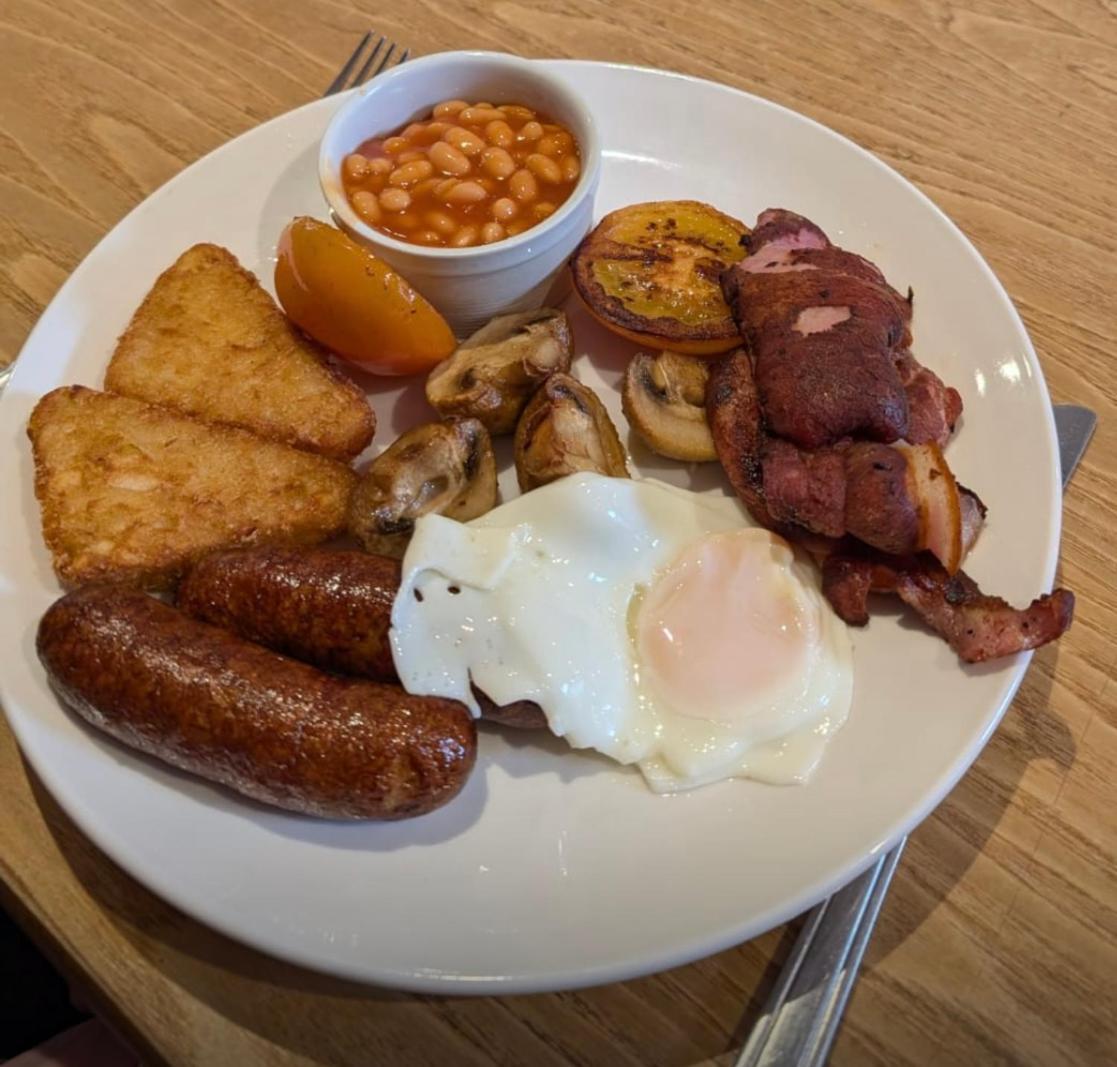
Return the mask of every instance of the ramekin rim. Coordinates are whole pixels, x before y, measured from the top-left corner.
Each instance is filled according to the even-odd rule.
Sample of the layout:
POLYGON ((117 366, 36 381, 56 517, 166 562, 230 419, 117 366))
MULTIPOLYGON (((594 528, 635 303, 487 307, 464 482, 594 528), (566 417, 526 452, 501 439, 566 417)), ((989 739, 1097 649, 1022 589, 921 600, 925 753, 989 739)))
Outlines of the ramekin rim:
POLYGON ((601 149, 594 113, 583 98, 559 79, 546 71, 538 61, 499 52, 479 50, 457 50, 430 54, 397 66, 362 86, 332 116, 319 143, 318 172, 320 188, 330 210, 344 225, 370 244, 432 263, 474 263, 512 253, 549 236, 574 214, 577 208, 596 187, 601 164, 601 149), (470 63, 485 61, 518 67, 544 82, 559 95, 569 99, 573 111, 581 116, 590 140, 588 147, 582 137, 582 171, 578 184, 558 209, 544 221, 514 236, 488 244, 461 248, 438 248, 402 241, 373 228, 359 218, 342 192, 339 178, 328 165, 327 148, 336 129, 375 89, 430 65, 463 60, 470 63))

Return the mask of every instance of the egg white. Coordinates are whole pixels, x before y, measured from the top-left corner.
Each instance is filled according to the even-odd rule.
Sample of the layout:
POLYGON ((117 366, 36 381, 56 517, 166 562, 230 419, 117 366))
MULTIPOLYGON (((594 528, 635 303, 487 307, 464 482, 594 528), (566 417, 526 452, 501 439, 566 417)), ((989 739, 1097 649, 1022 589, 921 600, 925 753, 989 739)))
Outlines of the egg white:
POLYGON ((679 489, 654 480, 575 474, 523 495, 466 524, 434 515, 420 518, 404 559, 401 585, 393 606, 391 638, 396 671, 408 692, 459 699, 479 715, 471 683, 499 705, 530 699, 544 710, 551 730, 577 748, 592 748, 624 764, 637 763, 653 790, 676 791, 737 775, 777 782, 803 781, 817 763, 826 740, 847 716, 852 689, 849 640, 844 627, 825 604, 809 566, 788 553, 778 578, 812 617, 814 640, 807 656, 805 677, 785 679, 772 692, 752 693, 743 685, 738 714, 718 721, 680 710, 648 684, 649 670, 642 670, 632 625, 641 597, 684 548, 704 537, 753 525, 737 500, 679 489))

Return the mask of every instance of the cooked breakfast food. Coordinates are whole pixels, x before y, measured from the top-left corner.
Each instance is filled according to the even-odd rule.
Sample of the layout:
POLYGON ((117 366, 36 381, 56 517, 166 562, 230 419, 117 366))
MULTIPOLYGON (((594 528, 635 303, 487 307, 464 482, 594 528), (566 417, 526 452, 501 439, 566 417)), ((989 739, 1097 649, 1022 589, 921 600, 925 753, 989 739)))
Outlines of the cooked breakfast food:
POLYGON ((511 433, 533 392, 551 373, 569 371, 573 352, 573 338, 565 312, 552 308, 539 309, 497 316, 478 330, 459 346, 452 356, 432 370, 426 382, 426 399, 441 416, 466 416, 478 419, 492 435, 511 433))
POLYGON ((367 551, 394 557, 402 556, 417 518, 428 513, 442 514, 464 521, 482 514, 497 504, 496 463, 489 434, 477 419, 454 418, 438 423, 423 424, 404 433, 371 463, 354 490, 348 513, 348 530, 367 551))
POLYGON ((749 231, 742 223, 703 203, 692 201, 664 201, 631 205, 608 214, 578 247, 572 262, 574 286, 590 313, 609 329, 639 344, 695 355, 714 355, 739 345, 739 333, 718 283, 722 272, 744 256, 741 240, 749 231))
POLYGON ((384 681, 396 681, 388 634, 392 602, 399 587, 400 565, 398 560, 358 550, 315 548, 266 547, 213 553, 200 560, 183 578, 176 593, 176 605, 190 616, 232 632, 275 651, 324 669, 384 681))
POLYGON ((425 813, 444 804, 462 789, 477 755, 475 725, 466 709, 454 701, 411 696, 395 685, 332 676, 193 619, 143 592, 119 586, 95 586, 65 595, 48 610, 38 627, 37 648, 51 684, 65 705, 94 726, 127 745, 256 800, 301 813, 339 819, 397 819, 425 813))
POLYGON ((210 421, 240 426, 269 438, 345 460, 358 455, 372 439, 376 419, 363 392, 330 365, 323 350, 303 336, 282 313, 252 273, 242 268, 230 251, 211 244, 198 244, 187 250, 155 282, 120 339, 105 374, 105 389, 210 421))
POLYGON ((519 701, 506 705, 497 705, 474 686, 473 693, 479 705, 482 719, 504 727, 519 730, 539 730, 548 728, 546 717, 539 705, 531 701, 519 701))
POLYGON ((630 361, 626 369, 622 389, 622 408, 630 424, 647 446, 659 455, 686 462, 702 462, 716 460, 717 456, 706 413, 705 401, 709 374, 708 361, 664 350, 656 354, 638 353, 630 361))
POLYGON ((1060 637, 1073 621, 1074 595, 1061 587, 1032 601, 1028 608, 1018 609, 999 597, 983 594, 975 581, 961 570, 952 576, 928 554, 895 558, 846 540, 823 560, 823 590, 840 618, 852 625, 863 625, 868 619, 868 594, 872 592, 894 594, 904 602, 966 662, 978 663, 1038 647, 1060 637))
POLYGON ((279 303, 293 322, 335 355, 363 370, 382 375, 405 375, 425 372, 452 354, 457 343, 444 318, 392 268, 333 226, 308 217, 295 219, 282 233, 278 242, 274 282, 279 303))
POLYGON ((956 568, 984 521, 984 506, 971 491, 958 487, 937 444, 916 446, 847 440, 815 450, 803 449, 766 431, 749 354, 742 348, 713 367, 708 392, 708 410, 714 441, 731 482, 756 519, 788 536, 808 537, 816 545, 849 534, 885 552, 896 554, 932 551, 947 568, 956 568))
MULTIPOLYGON (((295 659, 329 670, 384 681, 397 681, 389 635, 392 606, 400 584, 400 561, 360 551, 322 548, 260 548, 216 553, 201 560, 184 578, 177 591, 177 606, 188 614, 295 659)), ((522 729, 545 728, 546 722, 538 706, 523 702, 501 708, 475 690, 483 719, 522 729)))
MULTIPOLYGON (((803 782, 848 714, 853 684, 848 623, 865 624, 871 591, 896 594, 971 663, 1054 640, 1071 624, 1074 596, 1061 589, 1021 610, 983 593, 959 567, 985 521, 984 503, 956 480, 942 452, 962 413, 961 396, 911 355, 911 305, 868 260, 836 247, 813 222, 785 210, 763 211, 754 230, 696 201, 638 204, 606 216, 573 258, 574 281, 590 312, 613 331, 660 349, 634 355, 624 374, 621 405, 634 431, 655 453, 689 463, 719 459, 741 503, 629 477, 626 454, 602 399, 570 374, 574 343, 565 313, 552 307, 499 316, 459 345, 441 315, 392 270, 332 226, 297 218, 279 240, 275 289, 293 324, 343 359, 383 375, 429 371, 425 396, 443 421, 413 427, 373 460, 359 480, 344 462, 367 444, 374 424, 366 401, 285 318, 227 251, 199 244, 159 278, 119 343, 105 381, 122 396, 72 386, 40 400, 29 423, 45 539, 65 585, 99 582, 61 598, 41 620, 37 646, 51 683, 71 710, 126 744, 268 804, 330 818, 400 818, 435 809, 459 792, 476 758, 475 715, 513 727, 541 728, 641 770, 651 789, 669 793, 732 777, 803 782), (497 466, 490 435, 511 433, 520 497, 498 507, 497 466), (308 547, 346 529, 366 551, 308 547), (175 609, 133 588, 168 588, 182 575, 175 609), (804 552, 822 563, 821 584, 804 552)), ((364 145, 345 162, 347 191, 368 222, 418 243, 467 245, 518 232, 555 208, 555 189, 576 182, 577 146, 539 115, 455 101, 396 136, 364 145)))
POLYGON ((394 134, 367 139, 342 161, 342 179, 347 199, 358 216, 370 226, 396 239, 426 246, 462 248, 491 243, 522 233, 549 217, 571 194, 581 174, 580 148, 571 132, 546 114, 518 104, 469 103, 451 99, 436 105, 430 116, 410 123, 394 134))
POLYGON ((902 440, 914 445, 948 442, 962 409, 961 396, 916 362, 909 351, 912 292, 902 298, 870 261, 832 245, 821 229, 805 218, 783 209, 763 211, 745 242, 749 255, 722 275, 722 288, 754 362, 754 376, 767 427, 776 435, 805 449, 816 449, 852 436, 885 443, 902 440))
POLYGON ((73 386, 56 389, 38 401, 28 424, 35 466, 35 491, 40 504, 43 534, 59 579, 68 587, 96 581, 123 581, 152 588, 165 587, 206 551, 243 544, 310 544, 325 540, 343 530, 355 474, 344 464, 228 426, 217 426, 127 397, 73 386))
POLYGON ((655 481, 578 473, 519 496, 466 525, 435 515, 420 518, 403 562, 401 588, 393 603, 391 635, 395 664, 404 689, 460 700, 479 712, 473 685, 501 705, 528 700, 542 707, 551 730, 577 747, 592 748, 623 763, 637 763, 653 789, 671 792, 742 774, 778 783, 804 779, 849 711, 852 681, 849 634, 823 600, 815 573, 781 538, 751 525, 737 501, 685 491, 655 481))
POLYGON ((514 456, 519 486, 523 492, 579 471, 591 471, 618 477, 628 477, 627 457, 616 430, 603 404, 593 391, 568 374, 557 372, 546 379, 525 408, 516 428, 514 439, 514 456))
POLYGON ((826 595, 844 620, 855 625, 867 621, 869 591, 896 592, 969 663, 1032 648, 1058 637, 1072 621, 1073 595, 1061 589, 1020 611, 984 593, 958 568, 984 521, 985 507, 973 492, 958 485, 941 451, 962 412, 961 397, 909 353, 912 294, 901 298, 871 262, 836 247, 813 222, 786 210, 763 211, 747 241, 749 255, 722 275, 722 284, 746 345, 713 368, 707 398, 709 420, 718 455, 733 486, 756 520, 788 536, 804 539, 823 558, 826 595))

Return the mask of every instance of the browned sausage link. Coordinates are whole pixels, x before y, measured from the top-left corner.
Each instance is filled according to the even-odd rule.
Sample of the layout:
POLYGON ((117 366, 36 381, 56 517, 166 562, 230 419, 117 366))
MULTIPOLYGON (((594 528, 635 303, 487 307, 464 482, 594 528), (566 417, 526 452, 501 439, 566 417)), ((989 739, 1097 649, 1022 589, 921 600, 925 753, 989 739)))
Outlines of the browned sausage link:
POLYGON ((217 553, 201 560, 180 584, 176 603, 189 614, 293 657, 326 669, 388 681, 396 680, 388 637, 392 603, 400 581, 399 561, 362 552, 321 549, 302 550, 263 548, 217 553))
POLYGON ((473 694, 480 707, 482 718, 486 721, 502 726, 515 729, 534 730, 547 728, 546 716, 538 704, 531 701, 519 701, 506 705, 497 705, 478 689, 474 685, 473 694))
MULTIPOLYGON (((177 603, 187 613, 285 654, 323 668, 388 681, 396 680, 389 639, 392 603, 400 582, 400 561, 357 551, 293 548, 262 548, 216 553, 198 563, 179 586, 177 603)), ((538 705, 525 701, 499 708, 478 693, 484 719, 519 729, 545 729, 546 719, 538 705)))
POLYGON ((53 604, 39 624, 37 647, 53 687, 72 710, 125 744, 253 798, 289 810, 331 818, 392 819, 423 814, 447 802, 462 789, 476 758, 476 726, 464 705, 441 699, 409 696, 397 686, 330 676, 187 616, 142 592, 118 586, 93 586, 73 592, 53 604))

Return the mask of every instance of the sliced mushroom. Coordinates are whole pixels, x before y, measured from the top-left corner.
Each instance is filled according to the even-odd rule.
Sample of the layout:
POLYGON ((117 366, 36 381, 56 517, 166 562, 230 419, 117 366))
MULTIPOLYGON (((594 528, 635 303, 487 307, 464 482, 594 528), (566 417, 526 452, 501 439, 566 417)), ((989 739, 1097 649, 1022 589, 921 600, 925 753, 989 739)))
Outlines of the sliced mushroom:
POLYGON ((358 482, 351 499, 348 520, 349 531, 369 552, 402 558, 417 519, 424 514, 440 514, 462 521, 480 516, 495 506, 497 499, 496 463, 489 434, 477 419, 452 419, 445 422, 425 424, 404 433, 375 460, 358 482))
POLYGON ((639 352, 630 362, 626 370, 622 392, 622 404, 625 415, 641 439, 656 453, 674 459, 691 462, 714 461, 717 455, 707 419, 705 401, 709 373, 705 360, 665 351, 655 355, 639 352))
POLYGON ((627 457, 616 430, 602 402, 590 389, 565 373, 555 373, 539 388, 523 413, 517 426, 514 441, 515 464, 521 491, 526 491, 577 471, 592 471, 611 476, 628 477, 627 457))
POLYGON ((540 383, 553 373, 569 371, 573 351, 570 327, 564 311, 549 308, 497 316, 461 344, 454 354, 431 371, 426 384, 426 395, 431 406, 443 416, 465 416, 479 419, 492 435, 511 433, 525 405, 540 383))

